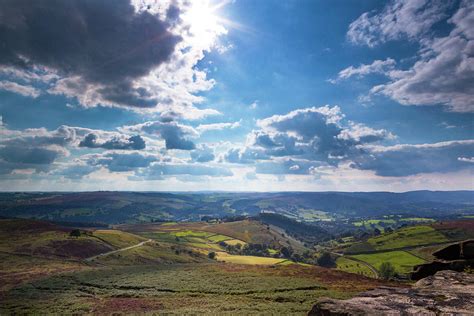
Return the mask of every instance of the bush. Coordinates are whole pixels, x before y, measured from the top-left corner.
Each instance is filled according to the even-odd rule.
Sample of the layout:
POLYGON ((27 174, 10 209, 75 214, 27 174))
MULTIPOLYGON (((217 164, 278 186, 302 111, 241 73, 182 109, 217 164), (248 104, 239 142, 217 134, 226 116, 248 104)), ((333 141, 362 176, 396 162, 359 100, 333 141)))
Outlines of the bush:
POLYGON ((319 266, 326 267, 328 268, 333 267, 336 265, 335 261, 331 255, 327 252, 323 252, 319 258, 317 259, 317 263, 319 266))
POLYGON ((380 274, 381 277, 386 280, 392 279, 395 275, 396 274, 394 266, 389 262, 383 262, 380 266, 379 270, 380 274))
POLYGON ((214 252, 209 252, 208 254, 208 258, 214 260, 216 256, 216 253, 214 252))
POLYGON ((75 229, 71 231, 69 235, 72 237, 80 237, 81 235, 81 231, 79 229, 75 229))

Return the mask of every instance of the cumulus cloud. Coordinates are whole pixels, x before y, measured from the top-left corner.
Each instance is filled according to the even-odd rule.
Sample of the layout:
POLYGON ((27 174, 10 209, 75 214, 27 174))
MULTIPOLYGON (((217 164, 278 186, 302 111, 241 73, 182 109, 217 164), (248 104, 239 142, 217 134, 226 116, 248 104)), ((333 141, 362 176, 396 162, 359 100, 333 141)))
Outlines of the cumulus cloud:
POLYGON ((12 92, 28 97, 36 98, 40 95, 40 91, 37 89, 31 86, 27 85, 21 85, 15 82, 2 80, 1 82, 0 80, 0 90, 4 90, 12 92))
POLYGON ((212 161, 216 158, 214 154, 213 149, 204 144, 189 153, 192 159, 192 161, 197 162, 203 163, 212 161))
POLYGON ((146 143, 140 135, 131 136, 127 138, 121 138, 115 137, 109 140, 102 142, 98 142, 98 138, 97 134, 89 133, 84 138, 79 144, 79 147, 96 148, 101 148, 113 150, 138 150, 146 148, 146 143))
POLYGON ((125 172, 133 170, 139 168, 144 168, 149 167, 151 163, 158 160, 157 156, 143 154, 134 152, 136 153, 129 153, 125 154, 117 153, 109 153, 102 155, 93 156, 89 158, 88 163, 93 166, 102 166, 106 167, 109 171, 116 172, 125 172))
POLYGON ((135 132, 143 132, 154 135, 158 135, 165 140, 166 149, 171 149, 192 150, 196 148, 195 143, 188 138, 198 136, 197 130, 189 126, 178 123, 176 121, 165 119, 158 121, 151 121, 131 126, 126 126, 121 129, 122 131, 135 132))
POLYGON ((52 132, 45 129, 28 129, 24 131, 18 131, 10 130, 3 126, 0 130, 0 135, 2 138, 0 141, 0 162, 3 163, 2 168, 5 173, 9 173, 14 170, 27 169, 33 169, 38 172, 48 170, 53 163, 60 157, 69 156, 69 151, 64 147, 75 139, 75 130, 66 126, 62 126, 52 132))
POLYGON ((377 14, 370 12, 363 13, 360 17, 350 24, 347 34, 349 41, 356 44, 366 45, 372 47, 391 40, 396 40, 406 38, 413 40, 418 39, 429 31, 432 26, 446 17, 446 10, 450 5, 452 1, 434 0, 393 0, 385 7, 383 11, 377 14))
POLYGON ((463 141, 453 141, 430 144, 412 145, 399 145, 387 147, 377 147, 369 148, 369 154, 356 157, 352 165, 353 168, 365 170, 373 170, 377 175, 384 176, 400 177, 424 173, 442 173, 462 170, 468 168, 472 168, 471 164, 459 157, 474 157, 474 140, 465 140, 463 141))
MULTIPOLYGON (((350 122, 347 124, 343 122, 344 115, 337 106, 331 107, 326 106, 318 108, 314 107, 310 108, 296 110, 284 115, 276 115, 256 122, 276 145, 266 152, 274 156, 301 155, 311 156, 312 158, 331 163, 336 163, 335 158, 348 156, 352 151, 357 150, 356 146, 361 144, 379 141, 393 137, 387 130, 375 130, 362 124, 357 124, 350 122)), ((258 141, 254 144, 259 145, 258 141)))
POLYGON ((212 88, 216 82, 207 78, 206 72, 197 67, 205 52, 217 47, 216 39, 227 31, 219 24, 205 30, 197 29, 192 23, 192 13, 197 7, 192 1, 139 1, 129 0, 107 1, 76 0, 61 2, 20 0, 0 3, 0 40, 4 44, 0 50, 1 73, 14 83, 4 83, 4 88, 32 96, 42 93, 57 94, 76 99, 82 106, 91 107, 100 105, 125 107, 139 111, 175 111, 189 120, 220 113, 212 109, 199 109, 193 105, 203 102, 204 98, 197 94, 212 88), (32 86, 20 85, 21 82, 30 82, 32 86))
POLYGON ((474 3, 470 1, 461 1, 453 16, 446 21, 453 28, 447 36, 436 37, 427 32, 434 22, 446 17, 446 5, 441 5, 436 1, 431 2, 423 1, 395 1, 373 20, 367 20, 367 30, 378 30, 367 34, 363 32, 359 34, 360 38, 353 35, 353 27, 349 31, 349 38, 360 40, 366 38, 368 46, 373 46, 372 44, 399 38, 403 34, 419 40, 420 46, 416 62, 408 70, 390 70, 387 74, 391 81, 371 88, 370 95, 381 94, 389 97, 403 105, 444 105, 449 111, 460 112, 474 112, 474 84, 474 31, 474 3), (411 16, 417 12, 417 16, 411 16))
POLYGON ((32 65, 39 65, 53 69, 69 80, 69 89, 75 88, 85 91, 91 86, 99 86, 93 91, 104 101, 130 106, 147 107, 152 97, 148 92, 134 86, 133 80, 148 75, 150 71, 169 59, 181 38, 168 31, 171 21, 145 11, 138 12, 128 0, 111 1, 97 1, 79 0, 63 2, 39 1, 20 1, 4 2, 0 7, 3 18, 0 23, 3 47, 0 51, 0 64, 28 68, 32 65), (72 87, 72 79, 76 86, 72 87))

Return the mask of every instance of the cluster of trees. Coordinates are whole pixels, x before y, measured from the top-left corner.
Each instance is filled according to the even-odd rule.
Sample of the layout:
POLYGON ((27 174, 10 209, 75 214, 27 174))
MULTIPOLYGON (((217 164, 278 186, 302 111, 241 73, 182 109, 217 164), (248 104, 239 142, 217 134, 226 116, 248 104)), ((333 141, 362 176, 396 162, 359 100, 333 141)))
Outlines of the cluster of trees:
POLYGON ((335 259, 333 257, 329 252, 323 252, 316 260, 316 264, 323 267, 330 268, 335 267, 336 265, 335 259))

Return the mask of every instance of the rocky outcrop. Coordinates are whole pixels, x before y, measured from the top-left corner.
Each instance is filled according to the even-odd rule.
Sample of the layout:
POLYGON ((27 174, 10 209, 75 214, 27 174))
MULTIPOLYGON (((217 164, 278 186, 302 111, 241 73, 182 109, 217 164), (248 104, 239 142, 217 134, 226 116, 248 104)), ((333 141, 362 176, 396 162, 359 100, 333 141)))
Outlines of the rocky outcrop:
POLYGON ((346 315, 450 315, 454 314, 459 315, 474 315, 474 275, 455 271, 446 270, 438 272, 434 275, 420 280, 410 288, 380 287, 362 294, 356 297, 347 300, 321 299, 307 315, 335 315, 339 316, 346 315))
POLYGON ((444 270, 464 271, 466 267, 474 266, 474 240, 467 240, 458 243, 452 244, 433 253, 433 256, 437 259, 432 262, 415 266, 412 273, 410 275, 410 279, 415 280, 419 280, 434 274, 439 271, 444 270))

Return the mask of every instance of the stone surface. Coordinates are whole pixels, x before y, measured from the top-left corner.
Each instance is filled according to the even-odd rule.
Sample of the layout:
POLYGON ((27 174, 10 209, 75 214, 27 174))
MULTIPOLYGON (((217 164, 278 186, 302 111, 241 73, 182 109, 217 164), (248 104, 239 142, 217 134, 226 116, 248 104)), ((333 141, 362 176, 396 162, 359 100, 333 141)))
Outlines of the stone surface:
POLYGON ((455 271, 446 270, 438 272, 434 275, 420 280, 410 288, 381 287, 364 293, 356 297, 347 300, 321 299, 307 315, 405 315, 474 315, 474 275, 455 271))

